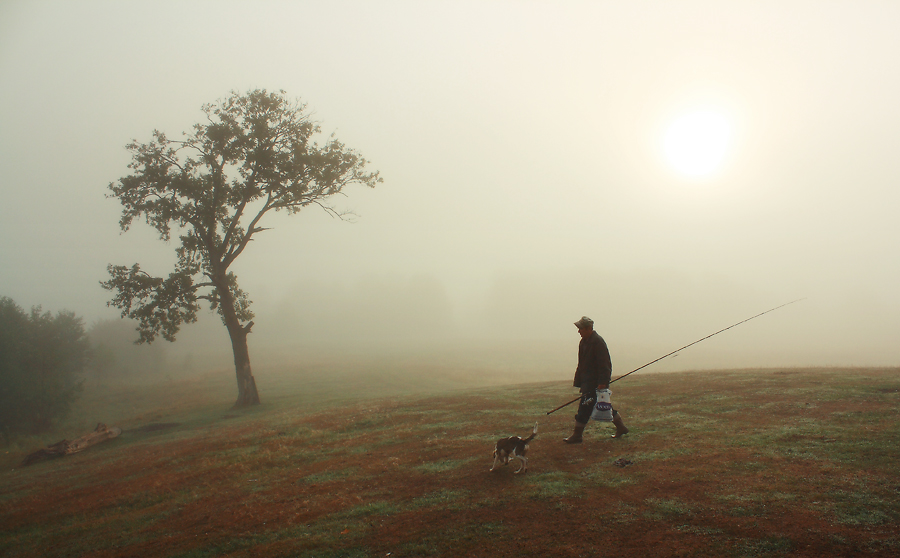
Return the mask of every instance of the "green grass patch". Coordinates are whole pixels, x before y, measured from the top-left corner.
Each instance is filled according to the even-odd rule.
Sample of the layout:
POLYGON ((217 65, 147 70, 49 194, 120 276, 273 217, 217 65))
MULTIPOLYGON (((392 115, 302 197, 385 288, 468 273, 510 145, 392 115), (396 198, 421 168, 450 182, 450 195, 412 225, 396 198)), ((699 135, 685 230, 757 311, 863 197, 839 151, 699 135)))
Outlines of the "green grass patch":
POLYGON ((395 513, 400 510, 395 502, 383 501, 376 501, 358 506, 339 513, 334 516, 335 519, 350 518, 357 519, 375 516, 383 516, 395 513))
POLYGON ((468 523, 460 525, 443 525, 441 529, 422 537, 418 537, 401 545, 391 553, 391 557, 448 556, 464 556, 468 554, 467 549, 472 548, 503 548, 505 543, 515 538, 515 533, 511 532, 509 527, 500 522, 468 523))
POLYGON ((567 497, 576 493, 582 486, 581 480, 575 475, 558 471, 546 472, 548 473, 532 474, 530 472, 526 478, 526 485, 529 489, 529 493, 534 497, 543 499, 547 499, 567 497))
POLYGON ((692 506, 677 498, 651 498, 644 501, 648 504, 649 508, 644 515, 649 518, 659 520, 668 520, 680 518, 692 514, 692 506))
POLYGON ((782 537, 765 537, 767 538, 753 539, 749 538, 739 539, 734 547, 732 556, 743 558, 766 557, 789 556, 794 548, 794 545, 791 539, 782 537))
POLYGON ((469 491, 461 490, 446 489, 426 494, 424 496, 414 499, 409 506, 409 509, 427 508, 436 507, 443 509, 462 509, 463 503, 469 495, 469 491))
POLYGON ((868 489, 865 482, 856 481, 856 490, 837 490, 828 494, 829 506, 834 516, 835 522, 848 525, 861 526, 880 525, 896 521, 900 515, 900 503, 895 499, 886 499, 868 489))
POLYGON ((303 476, 296 482, 300 482, 314 484, 334 482, 349 478, 358 475, 360 468, 356 466, 345 467, 345 468, 329 470, 319 473, 303 476))
POLYGON ((630 455, 624 455, 611 458, 587 467, 583 474, 584 478, 590 481, 593 485, 608 488, 615 488, 637 483, 636 477, 641 474, 632 469, 633 465, 623 468, 617 467, 614 462, 620 458, 634 461, 634 456, 630 455))
POLYGON ((460 468, 476 460, 473 458, 465 458, 463 459, 451 459, 425 463, 415 467, 415 469, 426 473, 443 473, 460 468))

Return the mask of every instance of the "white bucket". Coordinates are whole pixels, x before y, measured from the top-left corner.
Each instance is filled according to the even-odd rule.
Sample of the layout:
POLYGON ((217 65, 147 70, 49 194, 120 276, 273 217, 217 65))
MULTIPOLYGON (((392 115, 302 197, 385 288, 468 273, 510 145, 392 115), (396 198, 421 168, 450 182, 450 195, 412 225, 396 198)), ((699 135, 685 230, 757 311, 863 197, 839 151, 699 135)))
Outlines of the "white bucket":
POLYGON ((600 389, 596 391, 597 399, 595 406, 590 418, 593 420, 599 421, 612 422, 613 418, 612 408, 610 396, 612 392, 608 389, 600 389))

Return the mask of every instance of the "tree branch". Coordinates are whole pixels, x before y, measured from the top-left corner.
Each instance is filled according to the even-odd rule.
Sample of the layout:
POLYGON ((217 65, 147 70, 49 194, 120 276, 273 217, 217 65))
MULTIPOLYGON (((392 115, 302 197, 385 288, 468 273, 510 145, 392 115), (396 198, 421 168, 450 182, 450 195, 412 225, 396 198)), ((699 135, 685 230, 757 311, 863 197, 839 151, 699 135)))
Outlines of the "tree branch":
POLYGON ((229 246, 231 241, 231 237, 236 229, 245 208, 249 200, 245 197, 241 202, 235 212, 231 220, 231 222, 223 237, 223 246, 229 246))
POLYGON ((242 253, 251 239, 253 234, 266 229, 259 229, 255 226, 261 219, 272 207, 271 203, 273 195, 269 194, 266 202, 248 226, 247 231, 239 244, 230 248, 226 256, 222 261, 226 268, 242 253))

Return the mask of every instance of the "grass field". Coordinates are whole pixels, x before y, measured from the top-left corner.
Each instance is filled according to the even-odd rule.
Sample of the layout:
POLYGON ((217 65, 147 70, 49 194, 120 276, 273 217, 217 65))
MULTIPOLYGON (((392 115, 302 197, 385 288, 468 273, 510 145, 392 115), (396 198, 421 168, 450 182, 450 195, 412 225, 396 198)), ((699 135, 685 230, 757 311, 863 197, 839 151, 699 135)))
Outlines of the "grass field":
POLYGON ((282 386, 258 407, 241 411, 227 410, 232 395, 221 380, 199 379, 153 388, 120 387, 86 399, 82 408, 99 409, 124 431, 120 437, 76 455, 23 468, 18 464, 30 448, 11 446, 5 452, 0 480, 0 553, 4 556, 328 557, 411 556, 736 556, 900 556, 900 369, 784 369, 635 375, 613 385, 613 400, 632 432, 622 439, 610 439, 611 425, 592 423, 579 447, 561 443, 572 427, 572 407, 547 416, 545 412, 576 395, 564 381, 411 393, 402 378, 366 388, 365 380, 282 386), (514 476, 512 464, 489 474, 493 445, 498 437, 528 434, 536 420, 540 431, 530 447, 528 473, 514 476))

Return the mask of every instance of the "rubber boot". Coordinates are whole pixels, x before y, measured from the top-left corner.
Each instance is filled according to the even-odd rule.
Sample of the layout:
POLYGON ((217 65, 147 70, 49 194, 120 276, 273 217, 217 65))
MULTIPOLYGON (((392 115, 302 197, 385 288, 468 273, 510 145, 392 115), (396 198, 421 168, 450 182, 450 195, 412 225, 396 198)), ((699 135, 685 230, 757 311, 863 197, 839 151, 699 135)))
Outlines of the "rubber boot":
POLYGON ((575 444, 582 443, 583 440, 582 435, 586 424, 583 424, 576 421, 573 433, 568 438, 564 438, 564 442, 568 444, 575 444))
POLYGON ((610 437, 615 438, 619 438, 623 436, 629 432, 629 429, 625 425, 619 413, 615 413, 613 417, 613 423, 616 427, 616 432, 610 437))

